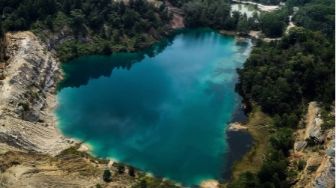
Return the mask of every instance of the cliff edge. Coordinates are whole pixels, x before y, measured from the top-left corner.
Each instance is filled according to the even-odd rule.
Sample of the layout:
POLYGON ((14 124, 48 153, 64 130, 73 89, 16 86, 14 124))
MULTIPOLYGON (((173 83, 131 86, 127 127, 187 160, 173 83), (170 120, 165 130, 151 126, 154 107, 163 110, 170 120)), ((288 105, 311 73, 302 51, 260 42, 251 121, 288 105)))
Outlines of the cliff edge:
POLYGON ((161 178, 152 177, 141 171, 112 161, 99 159, 91 156, 87 151, 82 151, 84 147, 75 141, 62 136, 57 128, 56 119, 53 112, 56 106, 56 90, 57 82, 63 77, 60 68, 60 63, 56 56, 31 32, 19 32, 15 33, 7 33, 5 37, 6 47, 5 55, 9 58, 0 68, 3 77, 0 78, 0 188, 19 188, 32 187, 36 188, 55 187, 69 188, 116 187, 139 187, 143 186, 156 188, 163 187, 176 187, 173 183, 161 178))
MULTIPOLYGON (((326 129, 322 126, 326 118, 322 118, 321 111, 322 111, 317 102, 310 102, 308 108, 303 127, 295 132, 295 136, 296 140, 294 145, 294 149, 290 157, 290 169, 291 169, 297 172, 297 176, 293 181, 294 185, 293 187, 329 188, 334 187, 335 179, 335 127, 326 129)), ((334 119, 334 112, 328 112, 330 117, 334 119)))
POLYGON ((27 151, 35 151, 54 155, 71 146, 72 141, 64 138, 59 132, 56 127, 56 121, 53 111, 56 106, 56 98, 55 93, 57 81, 61 79, 60 65, 56 57, 50 52, 46 51, 46 46, 42 44, 34 34, 30 32, 19 32, 15 33, 7 33, 5 37, 7 42, 6 54, 9 58, 4 68, 4 79, 0 81, 0 139, 1 145, 5 145, 27 151))

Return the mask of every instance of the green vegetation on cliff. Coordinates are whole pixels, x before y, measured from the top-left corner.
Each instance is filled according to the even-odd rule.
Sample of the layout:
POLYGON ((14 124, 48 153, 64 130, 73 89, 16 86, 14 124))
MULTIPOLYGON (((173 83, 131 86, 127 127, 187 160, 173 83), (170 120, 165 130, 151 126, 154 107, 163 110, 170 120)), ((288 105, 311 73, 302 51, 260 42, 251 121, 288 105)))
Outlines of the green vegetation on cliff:
MULTIPOLYGON (((334 81, 335 73, 334 36, 330 35, 334 30, 334 14, 334 3, 329 1, 331 12, 324 1, 317 0, 301 4, 291 4, 300 7, 294 19, 297 25, 304 26, 293 29, 279 41, 268 43, 259 41, 242 69, 238 70, 240 78, 237 87, 237 91, 248 101, 261 107, 262 111, 270 115, 273 120, 271 127, 274 133, 270 135, 268 148, 262 165, 259 171, 255 172, 247 171, 242 174, 227 186, 236 188, 252 187, 290 187, 293 183, 292 179, 295 173, 288 168, 288 160, 289 150, 293 148, 293 139, 292 132, 296 129, 300 119, 303 117, 303 113, 309 101, 317 101, 327 110, 334 101, 335 82, 334 81), (315 9, 311 15, 308 11, 312 9, 315 9)), ((334 122, 327 118, 323 118, 327 121, 325 126, 329 127, 330 122, 334 127, 334 122)))
POLYGON ((0 9, 2 13, 2 26, 5 31, 27 30, 31 29, 41 37, 46 39, 57 38, 53 41, 49 41, 52 48, 56 48, 60 53, 58 54, 62 60, 66 60, 70 58, 82 55, 94 53, 103 53, 108 54, 112 51, 130 51, 136 49, 147 47, 167 34, 169 29, 167 24, 170 19, 167 10, 160 7, 156 7, 145 0, 130 0, 127 6, 122 1, 100 0, 28 0, 24 1, 10 0, 0 0, 0 9))

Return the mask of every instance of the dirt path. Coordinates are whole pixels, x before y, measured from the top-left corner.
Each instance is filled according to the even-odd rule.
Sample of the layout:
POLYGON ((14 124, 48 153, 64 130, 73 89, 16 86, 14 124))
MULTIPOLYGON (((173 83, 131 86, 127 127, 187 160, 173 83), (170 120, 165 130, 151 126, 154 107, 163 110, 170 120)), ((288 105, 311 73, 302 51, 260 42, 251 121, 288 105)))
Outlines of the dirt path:
POLYGON ((289 18, 289 23, 286 29, 285 33, 288 34, 291 28, 296 27, 296 26, 293 21, 292 18, 293 20, 293 15, 290 15, 289 18))

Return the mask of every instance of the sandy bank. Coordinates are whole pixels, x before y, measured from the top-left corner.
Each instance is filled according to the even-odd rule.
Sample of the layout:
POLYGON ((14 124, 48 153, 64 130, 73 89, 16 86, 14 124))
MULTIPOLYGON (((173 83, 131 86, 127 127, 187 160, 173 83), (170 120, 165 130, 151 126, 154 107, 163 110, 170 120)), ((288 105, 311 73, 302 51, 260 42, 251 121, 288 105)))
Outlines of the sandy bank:
POLYGON ((219 182, 216 180, 207 180, 203 181, 200 185, 200 188, 219 188, 219 182))
POLYGON ((248 130, 248 127, 243 125, 242 124, 238 122, 233 122, 235 123, 230 123, 229 126, 228 130, 231 131, 237 131, 248 130))

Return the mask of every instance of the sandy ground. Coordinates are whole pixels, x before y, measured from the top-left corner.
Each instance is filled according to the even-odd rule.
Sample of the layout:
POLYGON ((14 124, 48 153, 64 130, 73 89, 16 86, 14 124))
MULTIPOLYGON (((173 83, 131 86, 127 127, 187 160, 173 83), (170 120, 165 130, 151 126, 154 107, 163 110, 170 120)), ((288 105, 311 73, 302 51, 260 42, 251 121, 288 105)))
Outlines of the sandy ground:
POLYGON ((285 33, 288 34, 291 28, 297 27, 296 26, 293 21, 293 19, 292 21, 293 15, 290 15, 289 18, 289 23, 286 29, 285 33))
POLYGON ((255 5, 257 6, 259 10, 267 12, 271 12, 279 9, 281 7, 278 5, 266 5, 254 2, 248 1, 232 0, 232 2, 246 4, 255 5))
POLYGON ((185 27, 184 23, 184 19, 181 15, 177 14, 173 14, 173 18, 171 22, 171 27, 174 29, 181 29, 185 27))
POLYGON ((246 130, 249 128, 245 126, 238 122, 234 122, 236 123, 232 123, 230 124, 228 129, 230 130, 228 131, 237 131, 246 130))
POLYGON ((219 186, 219 182, 216 180, 205 180, 207 181, 203 181, 200 186, 200 188, 218 188, 219 186))

